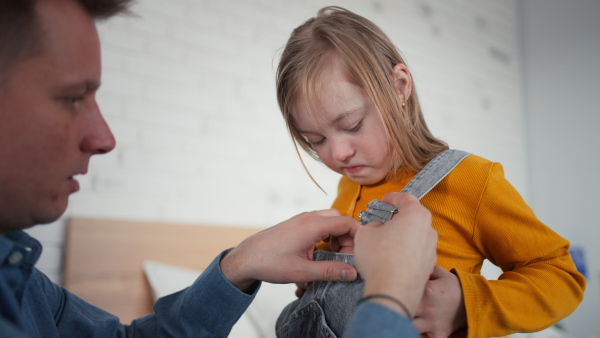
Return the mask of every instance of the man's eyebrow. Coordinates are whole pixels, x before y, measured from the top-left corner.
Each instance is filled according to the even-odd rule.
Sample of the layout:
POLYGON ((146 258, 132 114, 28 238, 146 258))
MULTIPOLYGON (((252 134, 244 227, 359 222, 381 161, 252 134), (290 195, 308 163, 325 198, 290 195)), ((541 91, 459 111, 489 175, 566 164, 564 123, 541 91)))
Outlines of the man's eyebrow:
POLYGON ((100 81, 88 80, 90 81, 78 82, 67 84, 61 87, 62 90, 68 91, 72 90, 75 91, 79 90, 80 91, 82 90, 86 92, 92 92, 97 90, 101 85, 100 81))

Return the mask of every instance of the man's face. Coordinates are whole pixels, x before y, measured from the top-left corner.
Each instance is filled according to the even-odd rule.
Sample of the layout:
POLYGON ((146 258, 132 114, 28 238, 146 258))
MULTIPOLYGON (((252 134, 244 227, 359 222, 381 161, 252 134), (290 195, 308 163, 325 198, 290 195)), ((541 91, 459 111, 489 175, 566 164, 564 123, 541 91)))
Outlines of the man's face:
POLYGON ((38 55, 16 63, 4 84, 0 86, 0 233, 32 226, 36 224, 52 222, 60 217, 67 207, 69 195, 80 188, 74 176, 87 173, 90 156, 114 149, 115 140, 100 112, 95 99, 95 93, 100 84, 101 71, 99 39, 93 19, 72 0, 50 0, 37 3, 44 33, 43 51, 38 55))

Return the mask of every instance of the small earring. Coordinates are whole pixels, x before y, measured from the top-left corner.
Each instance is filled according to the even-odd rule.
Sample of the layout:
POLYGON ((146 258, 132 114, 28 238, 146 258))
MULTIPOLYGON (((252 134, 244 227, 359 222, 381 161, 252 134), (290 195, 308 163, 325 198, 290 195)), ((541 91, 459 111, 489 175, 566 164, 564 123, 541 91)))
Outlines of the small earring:
POLYGON ((405 102, 402 102, 402 106, 404 109, 405 105, 405 102))

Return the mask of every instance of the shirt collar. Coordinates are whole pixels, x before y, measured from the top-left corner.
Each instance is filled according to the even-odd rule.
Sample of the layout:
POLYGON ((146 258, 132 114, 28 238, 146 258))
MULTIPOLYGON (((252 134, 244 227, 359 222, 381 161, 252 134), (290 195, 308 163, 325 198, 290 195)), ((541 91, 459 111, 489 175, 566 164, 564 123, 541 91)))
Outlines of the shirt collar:
POLYGON ((4 262, 11 254, 17 250, 23 252, 23 262, 34 265, 40 257, 42 251, 42 247, 39 241, 20 230, 10 232, 3 236, 0 236, 0 262, 4 262))

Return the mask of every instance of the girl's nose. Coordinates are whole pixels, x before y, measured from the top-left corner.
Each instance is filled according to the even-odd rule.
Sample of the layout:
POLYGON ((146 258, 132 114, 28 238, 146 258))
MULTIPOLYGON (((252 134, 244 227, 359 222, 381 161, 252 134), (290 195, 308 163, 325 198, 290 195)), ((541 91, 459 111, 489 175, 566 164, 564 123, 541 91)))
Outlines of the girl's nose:
POLYGON ((332 142, 332 146, 331 153, 332 151, 332 156, 335 160, 339 162, 343 162, 347 160, 354 155, 355 151, 351 143, 346 140, 340 139, 342 140, 336 140, 332 142))

